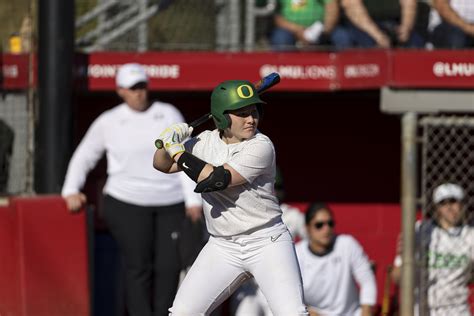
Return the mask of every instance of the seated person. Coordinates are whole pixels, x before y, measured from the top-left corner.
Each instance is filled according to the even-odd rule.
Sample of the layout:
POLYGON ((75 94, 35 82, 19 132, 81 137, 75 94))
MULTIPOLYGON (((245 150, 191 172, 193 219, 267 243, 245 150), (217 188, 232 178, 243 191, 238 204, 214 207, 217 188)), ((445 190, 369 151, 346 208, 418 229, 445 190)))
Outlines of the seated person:
POLYGON ((377 291, 375 277, 368 259, 360 244, 350 235, 336 235, 334 231, 335 221, 331 209, 325 203, 314 203, 309 206, 305 218, 308 239, 302 241, 296 245, 296 250, 303 280, 304 298, 311 316, 324 315, 360 315, 364 316, 373 315, 372 309, 376 302, 377 291))
MULTIPOLYGON (((458 184, 444 183, 435 188, 433 192, 434 213, 432 218, 417 222, 416 229, 416 239, 415 249, 417 249, 416 262, 424 261, 420 256, 422 244, 426 246, 425 253, 427 253, 428 267, 426 284, 427 288, 422 290, 418 289, 416 292, 427 298, 428 315, 444 315, 471 316, 470 307, 468 301, 469 292, 468 285, 470 281, 471 271, 474 265, 474 228, 468 226, 465 222, 465 211, 463 205, 464 191, 458 184)), ((400 280, 402 260, 401 255, 403 245, 399 242, 397 249, 398 254, 395 260, 392 272, 392 278, 397 284, 400 280)), ((416 270, 417 280, 421 281, 421 270, 416 270)), ((416 311, 418 309, 420 297, 417 297, 416 311)))
POLYGON ((433 9, 431 13, 429 26, 430 34, 430 40, 435 48, 448 48, 452 49, 467 48, 474 48, 474 1, 458 0, 433 0, 433 9))
POLYGON ((313 45, 325 45, 332 44, 338 49, 346 48, 348 43, 348 36, 344 30, 336 25, 339 19, 339 0, 278 0, 278 4, 274 18, 275 27, 271 34, 270 41, 272 48, 279 51, 290 50, 295 50, 298 43, 304 46, 313 45))
POLYGON ((387 48, 395 46, 414 48, 423 48, 425 44, 425 39, 414 29, 416 17, 417 7, 416 0, 385 0, 382 6, 379 0, 341 0, 343 11, 346 17, 342 23, 349 33, 352 46, 364 48, 373 47, 387 48))

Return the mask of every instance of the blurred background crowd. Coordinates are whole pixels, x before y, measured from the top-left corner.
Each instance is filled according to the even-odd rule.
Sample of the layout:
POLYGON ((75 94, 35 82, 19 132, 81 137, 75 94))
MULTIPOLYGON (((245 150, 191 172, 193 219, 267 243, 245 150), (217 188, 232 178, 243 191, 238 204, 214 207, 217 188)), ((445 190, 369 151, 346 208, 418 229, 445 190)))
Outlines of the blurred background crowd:
MULTIPOLYGON (((77 0, 75 4, 75 44, 78 51, 164 51, 187 50, 199 51, 214 50, 220 51, 305 50, 326 50, 375 47, 440 48, 473 48, 474 28, 474 4, 468 0, 323 0, 319 1, 301 0, 154 0, 77 0)), ((1 39, 3 52, 24 52, 30 49, 30 33, 37 33, 34 21, 36 6, 33 1, 21 0, 14 3, 6 1, 0 2, 2 19, 1 39)))

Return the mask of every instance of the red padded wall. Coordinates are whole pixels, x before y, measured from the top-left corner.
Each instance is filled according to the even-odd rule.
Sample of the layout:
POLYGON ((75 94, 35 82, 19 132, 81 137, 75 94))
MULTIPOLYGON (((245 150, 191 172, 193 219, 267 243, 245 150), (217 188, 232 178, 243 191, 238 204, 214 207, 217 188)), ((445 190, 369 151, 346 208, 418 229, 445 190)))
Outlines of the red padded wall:
POLYGON ((17 226, 16 213, 11 206, 8 199, 4 199, 5 205, 0 205, 0 299, 0 315, 21 315, 21 303, 20 280, 19 257, 17 226))
POLYGON ((88 257, 88 250, 86 228, 86 221, 84 213, 73 215, 67 212, 63 199, 58 196, 44 196, 28 198, 12 198, 11 208, 15 214, 12 218, 3 216, 2 221, 11 220, 17 229, 2 233, 2 243, 12 238, 17 243, 19 247, 12 247, 11 254, 12 258, 16 258, 16 268, 10 267, 15 270, 21 291, 21 303, 12 304, 14 309, 5 315, 39 316, 90 315, 90 307, 88 257))

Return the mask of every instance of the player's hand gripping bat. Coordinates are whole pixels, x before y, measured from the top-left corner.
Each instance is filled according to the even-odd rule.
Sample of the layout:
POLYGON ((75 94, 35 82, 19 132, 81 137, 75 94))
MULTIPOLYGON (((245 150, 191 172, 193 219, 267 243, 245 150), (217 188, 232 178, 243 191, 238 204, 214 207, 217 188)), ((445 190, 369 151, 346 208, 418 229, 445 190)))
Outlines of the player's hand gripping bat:
MULTIPOLYGON (((260 95, 272 87, 280 82, 280 77, 278 73, 271 73, 260 80, 256 83, 254 85, 258 94, 260 95)), ((191 127, 195 128, 199 126, 204 123, 212 117, 211 113, 208 113, 195 120, 189 124, 191 127)), ((163 143, 161 139, 156 139, 155 144, 156 148, 160 149, 163 148, 163 143)))

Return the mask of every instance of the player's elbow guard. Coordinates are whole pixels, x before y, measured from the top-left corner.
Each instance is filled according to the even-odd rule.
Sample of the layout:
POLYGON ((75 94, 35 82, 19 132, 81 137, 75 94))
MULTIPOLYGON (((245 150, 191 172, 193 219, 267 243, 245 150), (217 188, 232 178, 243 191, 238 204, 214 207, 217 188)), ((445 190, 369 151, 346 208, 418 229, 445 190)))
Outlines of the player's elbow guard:
POLYGON ((206 162, 202 160, 188 152, 184 152, 178 160, 178 166, 194 181, 198 182, 194 192, 199 193, 218 191, 223 190, 228 187, 231 181, 231 173, 222 166, 217 167, 213 167, 213 171, 209 175, 208 177, 203 180, 199 182, 198 181, 200 174, 207 164, 206 162))
POLYGON ((231 175, 230 171, 221 166, 217 167, 214 167, 214 169, 208 177, 198 183, 194 191, 194 192, 199 193, 203 193, 223 190, 228 187, 231 181, 231 175))

